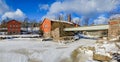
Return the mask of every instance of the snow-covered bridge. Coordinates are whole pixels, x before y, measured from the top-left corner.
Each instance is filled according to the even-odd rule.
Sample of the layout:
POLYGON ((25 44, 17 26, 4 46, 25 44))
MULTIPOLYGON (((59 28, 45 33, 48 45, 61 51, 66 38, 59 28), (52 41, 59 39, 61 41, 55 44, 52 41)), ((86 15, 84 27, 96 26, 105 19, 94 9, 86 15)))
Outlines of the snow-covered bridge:
POLYGON ((88 26, 78 27, 66 28, 65 27, 64 31, 87 31, 100 30, 108 30, 109 29, 109 25, 98 25, 96 26, 88 26))

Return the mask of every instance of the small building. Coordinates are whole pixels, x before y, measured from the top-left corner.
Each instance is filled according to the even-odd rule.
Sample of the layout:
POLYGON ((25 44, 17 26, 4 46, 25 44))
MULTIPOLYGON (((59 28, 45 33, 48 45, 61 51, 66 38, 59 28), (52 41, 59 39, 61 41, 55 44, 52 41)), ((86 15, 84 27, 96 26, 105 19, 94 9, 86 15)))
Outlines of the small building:
POLYGON ((114 19, 110 19, 109 24, 108 34, 109 38, 114 38, 118 36, 119 34, 120 36, 120 18, 112 18, 114 19))
POLYGON ((75 33, 73 32, 66 32, 62 29, 76 26, 74 23, 66 21, 58 20, 52 20, 45 18, 41 24, 40 28, 43 32, 43 36, 46 38, 60 39, 62 37, 67 36, 71 36, 75 33))
POLYGON ((13 20, 11 20, 7 22, 7 26, 8 34, 20 34, 21 30, 21 23, 19 21, 13 20))
POLYGON ((0 35, 3 35, 7 34, 7 30, 6 25, 8 24, 1 24, 0 27, 0 35))
POLYGON ((7 28, 1 28, 0 26, 0 35, 3 35, 7 34, 7 28))

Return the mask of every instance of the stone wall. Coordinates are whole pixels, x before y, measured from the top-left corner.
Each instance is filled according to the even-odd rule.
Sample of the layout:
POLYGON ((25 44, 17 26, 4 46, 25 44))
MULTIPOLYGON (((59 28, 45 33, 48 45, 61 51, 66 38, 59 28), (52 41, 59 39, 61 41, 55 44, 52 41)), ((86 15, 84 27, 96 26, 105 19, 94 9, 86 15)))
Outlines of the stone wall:
POLYGON ((56 40, 60 38, 60 33, 59 28, 54 29, 51 33, 51 34, 54 40, 56 40))
POLYGON ((66 32, 62 29, 70 27, 74 27, 74 25, 72 24, 60 22, 54 21, 52 21, 51 26, 51 35, 54 40, 60 40, 61 37, 67 36, 71 36, 75 33, 73 32, 66 32))
POLYGON ((109 21, 109 23, 108 36, 110 38, 114 38, 118 36, 119 34, 120 36, 120 19, 113 19, 109 21))
POLYGON ((43 38, 51 38, 51 33, 49 32, 44 32, 43 36, 45 37, 43 38))

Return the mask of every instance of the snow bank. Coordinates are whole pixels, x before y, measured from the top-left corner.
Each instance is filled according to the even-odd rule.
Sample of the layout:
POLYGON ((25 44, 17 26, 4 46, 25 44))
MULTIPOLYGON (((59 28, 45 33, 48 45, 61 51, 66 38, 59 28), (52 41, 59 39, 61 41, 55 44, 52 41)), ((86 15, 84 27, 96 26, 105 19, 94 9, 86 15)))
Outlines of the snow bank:
MULTIPOLYGON (((71 59, 71 55, 72 51, 73 51, 81 45, 90 46, 88 45, 93 45, 95 42, 95 40, 89 40, 91 43, 88 42, 88 39, 82 39, 72 43, 66 44, 58 43, 49 41, 43 42, 41 40, 37 40, 28 38, 15 38, 17 39, 2 40, 0 43, 0 53, 3 52, 9 52, 10 55, 15 54, 17 53, 25 56, 24 58, 23 56, 24 60, 26 57, 29 59, 29 61, 36 62, 60 62, 65 61, 63 62, 67 61, 66 62, 70 61, 68 62, 72 61, 71 59)), ((6 58, 10 59, 10 57, 8 57, 6 58)), ((19 54, 18 57, 20 56, 19 54)), ((17 60, 17 57, 16 58, 17 60)))
MULTIPOLYGON (((113 50, 117 51, 117 50, 114 44, 108 44, 110 43, 102 44, 103 45, 96 44, 96 40, 85 39, 81 39, 71 43, 66 44, 58 43, 50 41, 48 41, 42 42, 41 40, 29 38, 16 38, 18 39, 14 39, 4 40, 0 41, 0 58, 5 59, 7 56, 7 58, 9 61, 10 62, 10 60, 14 60, 15 59, 20 61, 25 62, 25 61, 27 62, 31 61, 29 62, 72 62, 72 60, 71 55, 74 50, 81 46, 88 47, 88 46, 92 47, 96 47, 96 52, 100 54, 105 54, 106 56, 106 52, 112 51, 114 52, 113 50), (8 52, 7 54, 1 53, 3 52, 8 52), (14 55, 11 57, 9 56, 14 55), (103 48, 103 49, 100 48, 104 47, 103 48), (14 59, 12 59, 13 56, 14 59), (30 60, 27 60, 28 59, 30 60)), ((80 58, 77 60, 81 61, 80 57, 81 58, 82 58, 88 62, 96 62, 92 60, 93 51, 87 49, 83 49, 82 48, 81 53, 79 53, 77 58, 80 58)), ((0 61, 1 62, 6 62, 4 61, 0 61)), ((12 61, 14 62, 16 61, 12 61)), ((17 60, 16 62, 18 62, 17 60)))
POLYGON ((115 53, 119 50, 117 46, 116 47, 115 43, 105 43, 103 44, 95 44, 95 50, 97 51, 94 51, 98 54, 104 55, 110 57, 111 57, 109 53, 115 53))
POLYGON ((11 53, 5 52, 7 53, 0 53, 0 62, 28 62, 28 58, 24 55, 16 53, 11 53))
POLYGON ((88 61, 86 62, 93 61, 93 56, 92 58, 93 54, 93 51, 86 49, 79 49, 79 53, 80 52, 77 57, 78 62, 85 62, 88 61))

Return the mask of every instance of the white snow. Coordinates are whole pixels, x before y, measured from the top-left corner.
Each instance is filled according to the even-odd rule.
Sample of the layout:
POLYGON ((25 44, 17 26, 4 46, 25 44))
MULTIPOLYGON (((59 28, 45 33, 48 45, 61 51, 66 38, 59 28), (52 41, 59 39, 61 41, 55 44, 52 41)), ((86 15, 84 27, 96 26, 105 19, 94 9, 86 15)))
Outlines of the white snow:
MULTIPOLYGON (((81 45, 85 45, 85 46, 94 44, 95 40, 89 40, 91 43, 85 41, 89 41, 88 40, 82 39, 79 41, 78 41, 71 43, 64 45, 66 44, 62 44, 54 42, 49 41, 43 42, 40 41, 42 40, 38 40, 36 41, 35 39, 25 38, 18 38, 16 39, 4 40, 0 41, 0 52, 2 54, 1 52, 9 52, 9 54, 12 53, 16 54, 18 53, 24 55, 28 58, 32 60, 34 60, 46 62, 58 62, 62 60, 60 59, 69 58, 70 58, 70 56, 73 50, 77 48, 81 45)), ((4 58, 6 59, 6 57, 2 57, 4 58)), ((9 58, 8 56, 7 59, 9 58)), ((20 57, 15 57, 18 58, 20 57)), ((4 62, 6 61, 1 61, 4 62)), ((23 62, 22 60, 21 62, 23 62)), ((3 56, 0 56, 1 57, 3 56)))
POLYGON ((0 37, 31 37, 40 36, 37 34, 33 34, 35 35, 29 34, 25 35, 25 34, 21 35, 0 35, 0 37))
MULTIPOLYGON (((100 51, 100 54, 103 54, 109 51, 115 50, 115 51, 118 49, 114 49, 115 45, 113 44, 104 44, 100 46, 98 45, 96 45, 96 40, 85 39, 81 39, 77 41, 70 43, 67 44, 59 43, 51 41, 46 41, 42 42, 41 39, 25 38, 15 38, 17 39, 13 39, 1 40, 0 43, 0 58, 2 58, 2 61, 0 61, 1 62, 28 62, 32 61, 35 62, 60 62, 65 59, 69 61, 71 61, 71 53, 80 46, 90 46, 94 47, 95 46, 97 50, 95 50, 99 53, 100 51), (106 49, 104 50, 100 50, 99 47, 103 47, 106 49), (19 61, 16 61, 17 60, 19 61)), ((96 62, 92 60, 92 58, 93 52, 89 50, 84 50, 82 57, 83 57, 83 56, 88 58, 85 58, 89 60, 86 62, 96 62)))
POLYGON ((5 53, 0 53, 0 62, 28 62, 28 60, 27 56, 21 54, 13 53, 5 52, 7 53, 3 52, 5 53))
POLYGON ((115 42, 110 42, 104 41, 103 44, 95 44, 95 50, 96 54, 97 54, 103 55, 111 58, 113 57, 109 54, 113 53, 117 53, 119 50, 119 49, 115 44, 115 42))
POLYGON ((80 49, 79 47, 79 53, 77 57, 77 60, 80 62, 87 62, 85 61, 89 62, 92 62, 93 60, 93 51, 86 49, 80 49))

